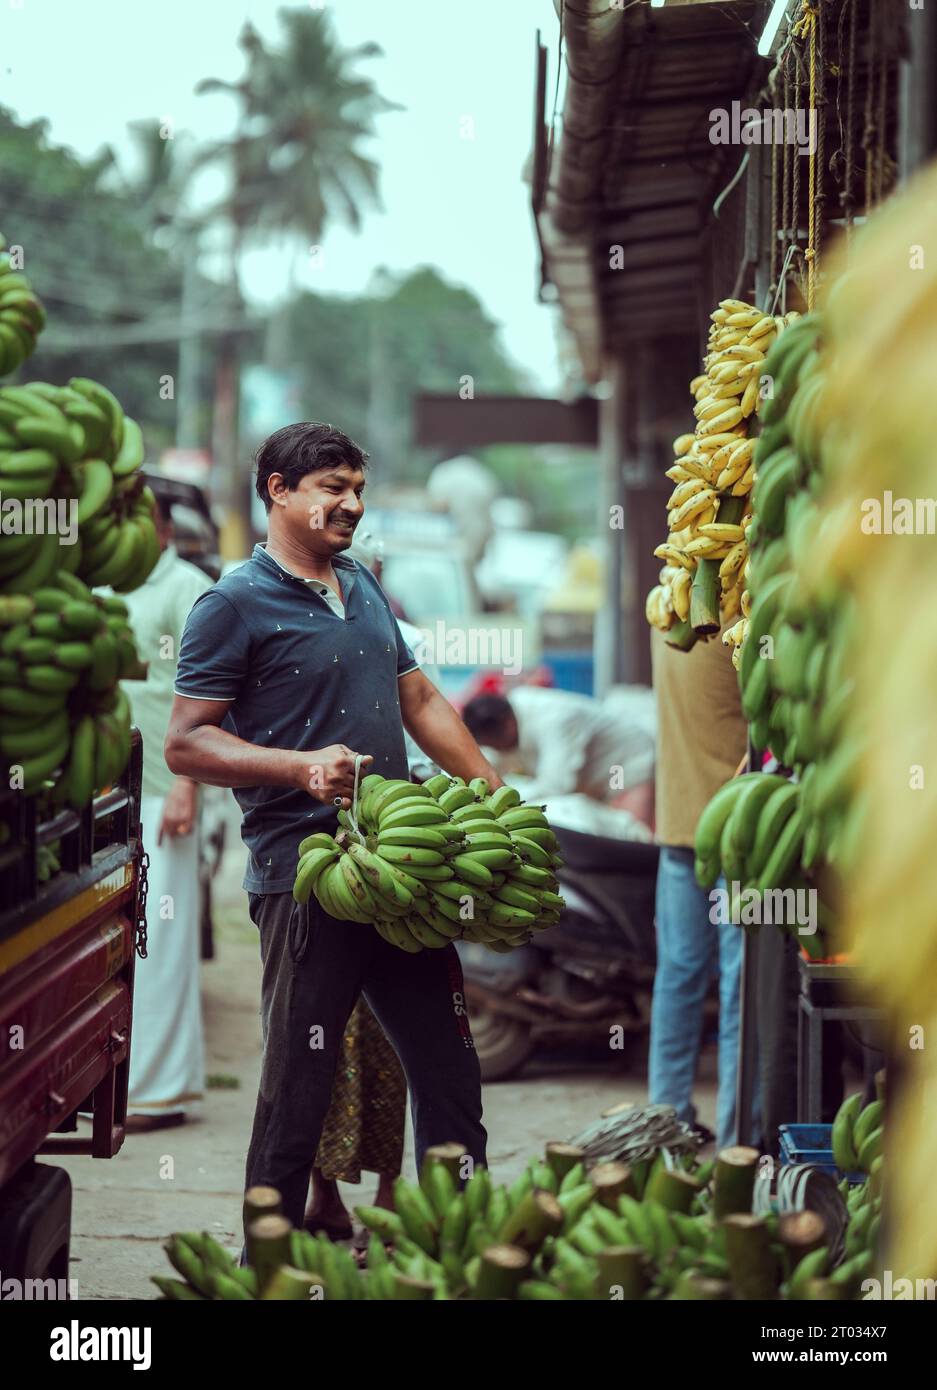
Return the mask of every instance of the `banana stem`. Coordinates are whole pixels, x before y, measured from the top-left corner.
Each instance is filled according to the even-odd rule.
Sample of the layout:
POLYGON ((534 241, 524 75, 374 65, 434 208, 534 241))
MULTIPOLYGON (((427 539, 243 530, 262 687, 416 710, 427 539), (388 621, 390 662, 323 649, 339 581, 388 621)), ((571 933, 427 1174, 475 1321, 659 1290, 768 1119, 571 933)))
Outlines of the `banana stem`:
POLYGON ((784 1213, 780 1218, 778 1225, 778 1236, 783 1249, 788 1279, 802 1257, 823 1245, 826 1239, 826 1229, 824 1220, 818 1213, 810 1210, 784 1213))
POLYGON ((432 1283, 424 1280, 415 1279, 395 1271, 394 1278, 394 1298, 398 1301, 432 1301, 435 1291, 432 1283))
MULTIPOLYGON (((689 621, 692 628, 699 635, 718 632, 721 628, 721 582, 719 576, 720 559, 705 559, 698 562, 690 593, 690 610, 689 621)), ((722 495, 719 502, 717 522, 734 525, 739 523, 744 511, 746 499, 722 495)))
POLYGON ((245 1232, 249 1225, 261 1217, 282 1214, 282 1203, 281 1196, 278 1190, 269 1186, 254 1186, 246 1191, 243 1203, 242 1216, 245 1232))
POLYGON ((633 1198, 637 1197, 636 1188, 630 1168, 626 1164, 616 1161, 609 1161, 595 1166, 589 1175, 598 1201, 617 1215, 618 1211, 618 1199, 623 1193, 633 1198))
POLYGON ((712 1278, 690 1271, 682 1273, 674 1289, 673 1299, 684 1301, 717 1301, 730 1299, 732 1295, 731 1285, 725 1280, 712 1278))
POLYGON ((713 1211, 717 1220, 735 1213, 750 1213, 756 1168, 759 1156, 757 1150, 744 1146, 734 1146, 722 1150, 717 1157, 713 1188, 713 1211))
POLYGON ((262 1295, 267 1285, 281 1266, 290 1264, 291 1254, 290 1236, 292 1227, 288 1219, 280 1215, 261 1216, 246 1228, 246 1243, 247 1263, 256 1271, 259 1291, 262 1295))
POLYGON ((424 1175, 431 1164, 438 1164, 447 1169, 458 1190, 463 1180, 461 1169, 462 1161, 465 1156, 465 1148, 457 1142, 449 1142, 430 1147, 425 1151, 423 1171, 424 1175))
POLYGON ((317 1285, 324 1286, 324 1278, 284 1265, 275 1271, 269 1280, 262 1295, 262 1300, 309 1301, 311 1297, 311 1292, 317 1285))
POLYGON ((585 1160, 585 1151, 576 1146, 556 1141, 546 1143, 545 1152, 545 1160, 555 1175, 559 1183, 576 1164, 585 1160))
POLYGON ((481 1254, 478 1272, 472 1291, 473 1298, 481 1300, 513 1299, 530 1266, 530 1257, 527 1251, 514 1245, 500 1243, 486 1248, 481 1254))
POLYGON ((645 1198, 655 1200, 669 1210, 689 1213, 695 1197, 702 1189, 702 1184, 688 1172, 680 1170, 661 1167, 651 1174, 645 1192, 645 1198))
POLYGON ((532 1191, 527 1194, 509 1216, 497 1235, 499 1245, 515 1245, 529 1251, 538 1250, 548 1235, 557 1234, 562 1230, 564 1222, 563 1210, 556 1198, 546 1191, 532 1191))
POLYGON ((694 630, 689 621, 680 621, 672 626, 665 635, 666 644, 680 651, 689 651, 695 644, 698 639, 698 635, 694 630))
POLYGON ((596 1293, 599 1298, 608 1299, 613 1287, 620 1287, 625 1301, 642 1299, 647 1283, 645 1268, 644 1253, 641 1247, 627 1246, 612 1246, 598 1253, 596 1259, 598 1270, 596 1281, 596 1293))
POLYGON ((771 1248, 769 1229, 763 1216, 746 1213, 736 1213, 725 1218, 724 1225, 731 1283, 738 1298, 757 1301, 771 1300, 777 1296, 778 1282, 777 1261, 771 1248))
POLYGON ((719 632, 721 624, 719 608, 721 591, 719 572, 720 561, 713 559, 705 559, 698 562, 690 593, 690 624, 697 635, 709 634, 719 632))

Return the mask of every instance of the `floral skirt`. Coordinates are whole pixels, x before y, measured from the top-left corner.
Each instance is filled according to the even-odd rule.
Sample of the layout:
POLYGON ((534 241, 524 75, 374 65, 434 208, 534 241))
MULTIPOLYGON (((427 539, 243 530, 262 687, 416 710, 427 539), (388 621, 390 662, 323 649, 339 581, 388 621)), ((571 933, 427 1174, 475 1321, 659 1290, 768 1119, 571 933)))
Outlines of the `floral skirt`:
POLYGON ((382 1174, 399 1174, 402 1165, 407 1091, 405 1076, 394 1050, 362 995, 349 1018, 333 1085, 331 1102, 320 1139, 316 1162, 325 1179, 359 1183, 362 1170, 382 1174))

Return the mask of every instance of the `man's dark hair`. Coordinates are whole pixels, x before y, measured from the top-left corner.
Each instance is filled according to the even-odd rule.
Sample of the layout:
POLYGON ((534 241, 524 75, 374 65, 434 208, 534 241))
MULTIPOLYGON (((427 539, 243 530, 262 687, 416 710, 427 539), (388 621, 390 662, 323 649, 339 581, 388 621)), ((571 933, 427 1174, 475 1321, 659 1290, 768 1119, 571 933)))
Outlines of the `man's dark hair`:
POLYGON ((498 738, 504 730, 506 722, 513 714, 509 701, 503 696, 491 694, 484 694, 470 699, 465 705, 462 711, 462 720, 479 744, 490 744, 493 738, 498 738))
POLYGON ((290 490, 295 490, 302 478, 309 473, 345 464, 354 469, 366 469, 369 456, 354 440, 329 424, 317 422, 299 422, 280 429, 266 439, 255 454, 257 493, 269 513, 272 506, 267 486, 269 477, 276 472, 283 476, 290 490))

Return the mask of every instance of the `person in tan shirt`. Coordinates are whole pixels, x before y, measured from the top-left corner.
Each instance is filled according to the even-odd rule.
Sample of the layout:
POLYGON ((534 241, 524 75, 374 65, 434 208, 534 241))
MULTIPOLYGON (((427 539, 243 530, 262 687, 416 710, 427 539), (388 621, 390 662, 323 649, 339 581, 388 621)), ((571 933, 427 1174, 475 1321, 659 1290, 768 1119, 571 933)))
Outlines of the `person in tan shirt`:
POLYGON ((698 817, 717 789, 734 775, 747 750, 747 728, 741 711, 738 679, 727 647, 716 636, 684 653, 668 646, 664 633, 652 628, 652 665, 658 724, 656 791, 657 835, 661 845, 656 898, 657 965, 653 995, 649 1063, 649 1102, 673 1105, 682 1120, 696 1122, 692 1098, 702 1031, 704 1002, 714 973, 720 980, 717 1147, 734 1142, 742 934, 735 924, 713 925, 709 894, 695 883, 693 848, 698 817))

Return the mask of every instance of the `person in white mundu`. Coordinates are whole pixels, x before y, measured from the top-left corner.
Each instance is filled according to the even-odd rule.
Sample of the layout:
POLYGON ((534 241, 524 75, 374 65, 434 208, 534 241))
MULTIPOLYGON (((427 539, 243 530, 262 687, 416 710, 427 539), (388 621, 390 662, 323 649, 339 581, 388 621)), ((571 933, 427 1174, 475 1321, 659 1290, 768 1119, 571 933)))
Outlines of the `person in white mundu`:
POLYGON ((128 1098, 128 1128, 131 1132, 180 1123, 197 1108, 204 1091, 204 1050, 199 986, 198 787, 192 780, 172 775, 165 762, 163 746, 171 709, 179 643, 190 607, 213 582, 199 569, 178 556, 172 544, 172 527, 157 489, 157 520, 162 554, 145 584, 125 597, 141 661, 148 663, 147 680, 124 683, 135 723, 143 735, 142 838, 149 858, 147 908, 148 955, 136 962, 128 1098))

